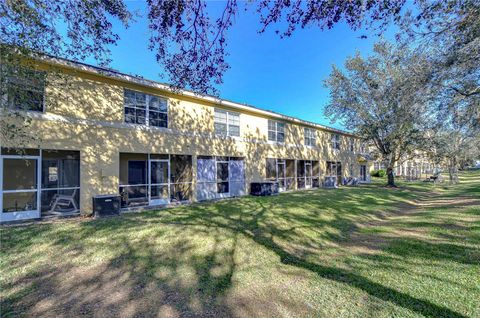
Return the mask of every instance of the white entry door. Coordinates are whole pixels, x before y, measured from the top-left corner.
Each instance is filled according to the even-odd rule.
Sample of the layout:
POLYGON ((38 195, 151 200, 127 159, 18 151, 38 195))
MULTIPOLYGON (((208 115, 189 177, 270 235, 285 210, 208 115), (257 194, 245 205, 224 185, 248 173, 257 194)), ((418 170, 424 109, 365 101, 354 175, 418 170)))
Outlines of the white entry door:
POLYGON ((170 202, 169 197, 170 199, 169 191, 170 193, 169 184, 170 173, 169 160, 150 160, 150 167, 149 171, 150 177, 150 199, 149 201, 150 205, 156 205, 167 204, 170 202))
POLYGON ((39 191, 40 173, 40 156, 2 156, 0 159, 0 204, 1 210, 0 217, 0 221, 10 221, 36 218, 40 218, 40 195, 39 191))
POLYGON ((277 160, 277 179, 279 187, 279 191, 285 191, 286 189, 286 165, 285 160, 277 160))
POLYGON ((310 188, 312 187, 312 175, 313 177, 312 165, 311 161, 306 161, 305 164, 305 188, 309 189, 310 188))

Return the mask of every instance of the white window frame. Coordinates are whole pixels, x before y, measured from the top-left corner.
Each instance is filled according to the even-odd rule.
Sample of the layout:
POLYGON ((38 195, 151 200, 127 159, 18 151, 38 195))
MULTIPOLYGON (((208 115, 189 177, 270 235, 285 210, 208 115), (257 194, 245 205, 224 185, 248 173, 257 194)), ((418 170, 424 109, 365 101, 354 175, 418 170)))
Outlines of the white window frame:
POLYGON ((39 218, 41 217, 41 172, 41 149, 39 155, 32 156, 30 155, 25 156, 19 155, 0 155, 0 221, 2 222, 28 219, 39 218), (35 160, 36 164, 36 189, 11 190, 3 190, 3 173, 4 159, 26 160, 28 159, 35 160), (25 192, 36 192, 37 194, 36 200, 37 206, 36 210, 22 211, 9 212, 3 213, 3 197, 4 193, 23 193, 25 192))
POLYGON ((170 107, 168 98, 158 95, 153 95, 138 91, 126 88, 124 88, 124 92, 123 96, 124 98, 123 109, 124 123, 128 124, 137 125, 144 125, 157 128, 164 129, 168 129, 169 125, 169 114, 168 112, 170 107), (136 105, 132 107, 126 105, 125 94, 127 90, 136 94, 140 94, 145 95, 145 124, 128 122, 127 123, 126 118, 125 109, 128 108, 137 109, 136 105), (150 125, 150 111, 162 114, 166 114, 167 119, 166 120, 166 127, 162 127, 153 125, 150 125), (167 107, 166 111, 162 111, 158 110, 150 109, 150 99, 154 97, 160 99, 166 100, 166 107, 167 107))
POLYGON ((215 156, 215 179, 216 177, 215 183, 217 187, 216 192, 217 195, 221 196, 225 196, 229 197, 230 195, 230 179, 231 175, 230 174, 230 166, 229 162, 231 157, 227 157, 226 156, 227 160, 217 160, 222 156, 215 156), (221 164, 227 164, 228 179, 227 181, 221 180, 218 179, 218 166, 219 162, 221 164), (218 192, 218 184, 220 183, 224 183, 227 182, 228 184, 228 191, 226 192, 218 192))
POLYGON ((170 154, 168 155, 168 159, 151 159, 150 154, 148 154, 148 162, 147 173, 148 177, 147 181, 148 185, 148 205, 151 206, 169 204, 171 200, 170 193, 171 176, 170 159, 170 154), (152 166, 151 168, 153 162, 167 163, 167 182, 161 183, 152 183, 151 176, 152 178, 152 166), (151 193, 152 186, 167 186, 167 199, 156 199, 152 200, 152 191, 151 193))
POLYGON ((286 179, 287 181, 286 172, 286 160, 284 159, 276 159, 276 179, 278 183, 281 179, 282 181, 283 179, 284 187, 280 187, 279 185, 279 191, 285 191, 286 189, 286 179), (279 167, 280 165, 283 166, 283 176, 280 176, 279 171, 279 167))
POLYGON ((341 139, 340 134, 332 134, 331 144, 333 149, 336 150, 340 150, 341 148, 340 143, 341 145, 341 139))
MULTIPOLYGON (((130 184, 127 179, 127 184, 119 184, 119 188, 138 187, 147 187, 147 204, 143 206, 155 206, 162 205, 170 203, 170 191, 171 179, 170 181, 171 173, 170 169, 171 161, 170 163, 171 157, 168 153, 168 158, 162 159, 151 159, 151 154, 147 152, 147 160, 131 159, 127 159, 127 174, 128 176, 129 162, 136 162, 140 161, 142 162, 146 162, 147 175, 146 176, 146 183, 142 184, 130 184), (168 183, 157 184, 151 184, 151 162, 168 162, 168 183), (161 185, 168 185, 168 202, 159 204, 152 201, 151 196, 151 185, 152 186, 161 185)), ((143 205, 138 205, 141 206, 143 205)))
POLYGON ((268 141, 272 142, 281 143, 285 143, 285 135, 286 135, 285 131, 286 127, 286 123, 281 121, 271 120, 269 118, 267 125, 267 137, 268 141), (272 130, 271 131, 269 123, 271 122, 275 124, 275 130, 272 130), (272 139, 271 141, 269 132, 274 132, 275 138, 273 141, 272 139), (279 141, 278 138, 279 133, 284 133, 283 134, 283 141, 279 141), (283 131, 281 132, 279 130, 279 124, 282 125, 283 125, 283 131))
MULTIPOLYGON (((42 175, 43 153, 43 149, 38 149, 38 155, 0 155, 0 221, 3 222, 18 220, 34 219, 42 217, 42 211, 41 200, 43 191, 66 190, 81 190, 81 185, 77 187, 53 188, 42 188, 42 175), (6 159, 26 160, 28 159, 36 161, 36 170, 37 185, 36 189, 10 190, 3 190, 3 174, 4 160, 6 159), (37 209, 28 211, 3 212, 3 193, 21 193, 24 192, 37 192, 37 209)), ((81 208, 81 200, 78 201, 78 213, 81 208)), ((81 176, 81 171, 78 172, 81 176)))
POLYGON ((240 118, 240 113, 236 112, 233 112, 218 108, 214 108, 214 124, 218 123, 221 124, 225 124, 226 126, 226 133, 224 134, 221 133, 216 131, 216 130, 214 125, 214 131, 215 135, 220 136, 240 137, 241 132, 240 123, 241 119, 240 118), (217 112, 226 114, 226 121, 225 123, 221 122, 217 122, 216 119, 215 113, 217 113, 217 112), (238 135, 234 135, 230 134, 230 126, 238 126, 238 135), (234 125, 230 123, 230 117, 234 117, 232 116, 238 116, 238 125, 234 125))
POLYGON ((311 128, 304 127, 304 143, 306 146, 315 147, 316 145, 316 130, 311 128))

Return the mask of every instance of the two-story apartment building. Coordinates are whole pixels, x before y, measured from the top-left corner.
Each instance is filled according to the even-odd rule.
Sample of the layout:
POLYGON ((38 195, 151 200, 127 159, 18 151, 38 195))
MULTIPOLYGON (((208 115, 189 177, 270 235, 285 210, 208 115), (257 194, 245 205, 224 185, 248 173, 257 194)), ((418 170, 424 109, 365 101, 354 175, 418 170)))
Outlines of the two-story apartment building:
MULTIPOLYGON (((27 148, 21 156, 15 149, 20 142, 14 137, 2 145, 0 157, 0 195, 1 221, 46 217, 52 215, 90 214, 92 210, 92 196, 104 194, 121 194, 123 209, 157 206, 178 202, 198 201, 238 196, 248 194, 250 183, 267 180, 278 180, 281 190, 293 190, 320 187, 325 176, 354 176, 363 181, 368 181, 369 163, 362 154, 360 140, 350 133, 262 109, 209 96, 200 96, 188 91, 173 91, 166 85, 134 76, 71 61, 50 58, 36 61, 35 66, 27 75, 8 72, 1 84, 7 86, 5 99, 12 110, 20 108, 30 122, 22 138, 27 148)), ((16 124, 22 125, 21 115, 16 124)))

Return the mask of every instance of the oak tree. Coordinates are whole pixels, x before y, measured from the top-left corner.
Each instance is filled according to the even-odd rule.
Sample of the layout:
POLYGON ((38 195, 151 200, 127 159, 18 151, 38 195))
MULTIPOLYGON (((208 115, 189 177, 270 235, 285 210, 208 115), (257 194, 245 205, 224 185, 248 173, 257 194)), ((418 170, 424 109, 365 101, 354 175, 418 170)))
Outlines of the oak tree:
POLYGON ((362 57, 359 53, 347 59, 343 70, 334 66, 329 77, 325 82, 330 91, 330 101, 325 110, 325 114, 335 121, 339 121, 348 129, 357 134, 367 142, 373 145, 383 161, 387 163, 388 186, 395 186, 393 167, 401 160, 409 158, 423 143, 426 130, 429 125, 429 98, 431 91, 429 83, 430 69, 428 60, 422 55, 405 47, 399 47, 384 41, 375 44, 373 54, 368 57, 362 57))

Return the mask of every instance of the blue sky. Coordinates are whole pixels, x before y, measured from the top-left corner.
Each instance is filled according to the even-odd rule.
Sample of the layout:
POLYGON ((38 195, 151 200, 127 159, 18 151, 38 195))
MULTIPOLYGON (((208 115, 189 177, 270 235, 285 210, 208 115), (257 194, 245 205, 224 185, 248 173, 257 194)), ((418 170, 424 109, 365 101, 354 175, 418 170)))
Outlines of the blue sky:
MULTIPOLYGON (((224 76, 224 83, 219 87, 220 97, 238 102, 244 103, 326 125, 342 128, 340 124, 332 124, 323 114, 323 107, 328 103, 329 93, 328 89, 323 87, 323 80, 327 78, 333 64, 342 66, 346 57, 354 54, 356 50, 367 55, 371 52, 373 42, 379 38, 370 35, 367 39, 359 39, 361 34, 369 34, 364 32, 354 32, 344 24, 338 24, 331 30, 321 31, 317 28, 300 29, 290 38, 282 39, 274 32, 274 27, 262 34, 258 34, 259 24, 257 15, 251 10, 244 13, 241 9, 228 35, 228 50, 230 55, 227 59, 231 67, 224 76)), ((127 30, 115 24, 115 30, 122 36, 117 46, 112 47, 112 60, 111 67, 125 73, 140 75, 151 80, 167 81, 161 77, 162 70, 155 60, 154 53, 148 50, 149 31, 146 17, 138 17, 127 30)), ((130 9, 145 13, 145 4, 140 1, 127 2, 130 9)), ((216 11, 223 6, 222 1, 208 3, 209 7, 216 11)))

